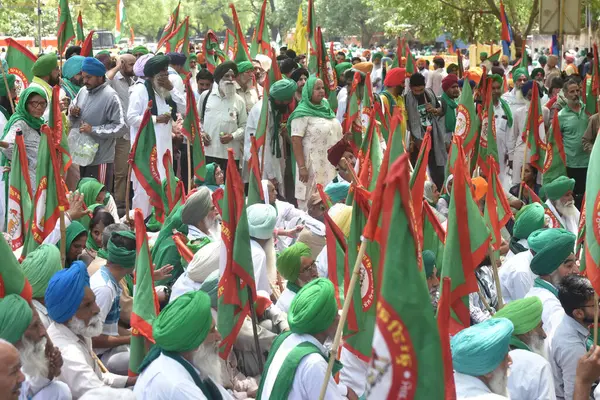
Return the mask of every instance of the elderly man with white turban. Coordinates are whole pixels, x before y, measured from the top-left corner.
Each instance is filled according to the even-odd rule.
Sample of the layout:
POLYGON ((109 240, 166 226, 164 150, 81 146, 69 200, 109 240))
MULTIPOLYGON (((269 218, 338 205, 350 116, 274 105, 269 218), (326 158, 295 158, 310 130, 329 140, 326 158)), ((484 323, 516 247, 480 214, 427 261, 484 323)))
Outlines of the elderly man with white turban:
POLYGON ((254 204, 247 208, 247 215, 250 238, 251 251, 255 278, 256 290, 262 290, 270 294, 274 293, 272 287, 276 287, 277 278, 275 250, 273 242, 273 232, 276 221, 276 213, 275 208, 270 205, 264 204, 254 204))
POLYGON ((21 387, 21 394, 20 399, 51 400, 71 400, 71 392, 66 384, 53 379, 61 372, 62 359, 60 352, 57 348, 47 349, 48 340, 46 331, 36 311, 21 297, 15 294, 10 294, 0 300, 0 338, 12 344, 19 350, 21 362, 21 368, 26 378, 21 387))
POLYGON ((509 343, 514 330, 513 322, 505 318, 492 318, 461 331, 452 338, 450 342, 457 399, 482 398, 493 400, 508 399, 507 383, 508 379, 508 369, 512 362, 509 352, 509 343))

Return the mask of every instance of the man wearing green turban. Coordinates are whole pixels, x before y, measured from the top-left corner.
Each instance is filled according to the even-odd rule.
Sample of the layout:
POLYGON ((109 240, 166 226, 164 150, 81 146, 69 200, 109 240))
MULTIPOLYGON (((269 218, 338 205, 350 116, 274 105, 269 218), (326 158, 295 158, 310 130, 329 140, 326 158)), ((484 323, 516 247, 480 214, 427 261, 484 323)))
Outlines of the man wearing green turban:
POLYGON ((282 251, 277 260, 277 270, 280 274, 287 282, 286 288, 281 294, 276 304, 280 310, 287 313, 294 298, 303 286, 318 277, 318 272, 310 248, 305 244, 301 242, 296 243, 282 251))
POLYGON ((564 176, 560 176, 547 184, 546 182, 542 188, 542 192, 547 197, 546 204, 552 213, 552 227, 559 227, 564 228, 577 236, 579 227, 580 212, 575 205, 574 191, 575 183, 574 179, 564 176))
MULTIPOLYGON (((41 56, 37 59, 32 68, 32 72, 34 77, 29 87, 42 89, 45 93, 48 104, 52 104, 52 88, 60 83, 60 71, 58 65, 58 60, 57 55, 53 53, 49 53, 41 56)), ((44 119, 48 121, 50 107, 46 107, 45 111, 43 115, 44 119)))
POLYGON ((551 242, 536 253, 531 262, 530 267, 532 272, 538 276, 534 279, 534 284, 525 297, 537 296, 542 300, 543 306, 542 319, 544 331, 549 333, 556 322, 553 317, 557 313, 563 312, 559 301, 557 288, 562 279, 569 275, 579 273, 574 252, 576 236, 563 229, 558 228, 552 229, 551 242))
POLYGON ((545 339, 546 335, 543 329, 541 320, 543 307, 540 299, 535 296, 517 300, 505 306, 495 314, 492 318, 505 318, 511 321, 515 327, 510 342, 510 356, 512 360, 511 373, 508 379, 508 389, 512 399, 550 399, 555 397, 552 370, 550 364, 546 359, 545 339))
POLYGON ((32 289, 33 303, 45 328, 47 328, 52 322, 44 305, 44 298, 45 292, 51 277, 63 268, 60 256, 60 250, 55 245, 43 244, 32 252, 28 253, 26 257, 21 264, 21 267, 25 276, 31 285, 32 289))
POLYGON ((141 365, 141 373, 134 388, 134 393, 137 398, 170 399, 228 399, 232 398, 218 382, 221 375, 221 361, 217 352, 218 345, 221 339, 213 320, 209 295, 200 290, 184 294, 165 307, 154 321, 152 327, 155 343, 141 365))
POLYGON ((149 53, 149 50, 145 47, 140 45, 135 47, 134 47, 131 52, 135 57, 137 59, 141 56, 149 53))
POLYGON ((14 100, 17 96, 15 85, 16 76, 13 74, 6 74, 6 81, 8 85, 8 91, 6 85, 4 83, 4 78, 2 74, 0 74, 0 126, 4 126, 10 117, 12 113, 12 109, 10 104, 10 98, 14 100))
POLYGON ((100 309, 100 316, 103 323, 102 334, 93 339, 94 351, 110 371, 123 375, 127 374, 129 363, 129 348, 130 336, 120 336, 118 326, 120 315, 120 298, 122 291, 119 282, 129 274, 133 273, 136 256, 136 242, 135 233, 130 231, 120 231, 112 233, 107 246, 107 263, 94 273, 90 278, 90 286, 96 297, 96 303, 100 309))
POLYGON ((26 380, 21 387, 21 393, 29 398, 67 400, 71 399, 71 391, 65 383, 52 380, 60 374, 62 362, 60 351, 54 348, 49 352, 47 352, 48 335, 38 315, 23 298, 15 294, 10 294, 0 300, 0 338, 14 345, 21 354, 21 366, 26 375, 26 380))
POLYGON ((430 294, 431 302, 435 312, 437 312, 437 307, 439 299, 439 291, 440 281, 438 275, 438 270, 436 266, 436 257, 434 253, 430 250, 425 250, 422 254, 423 264, 425 272, 428 288, 430 294))
POLYGON ((545 226, 545 209, 540 203, 533 203, 525 206, 515 215, 515 223, 513 229, 513 235, 510 241, 509 246, 510 251, 507 254, 506 259, 510 259, 515 255, 528 249, 527 239, 531 233, 545 226))
MULTIPOLYGON (((317 399, 323 382, 325 378, 324 373, 327 367, 329 355, 323 344, 335 335, 338 319, 338 309, 334 294, 334 287, 331 281, 324 278, 317 278, 303 287, 292 301, 288 314, 288 320, 290 331, 279 335, 271 348, 261 379, 257 399, 317 399)), ((328 398, 342 398, 344 394, 330 375, 327 390, 328 398)), ((348 388, 348 398, 355 394, 352 389, 348 388)), ((334 375, 340 367, 338 363, 333 370, 334 375)))
POLYGON ((258 101, 258 91, 254 84, 254 67, 250 61, 244 61, 237 63, 238 74, 236 77, 236 93, 241 96, 244 101, 246 108, 246 112, 249 113, 258 101))

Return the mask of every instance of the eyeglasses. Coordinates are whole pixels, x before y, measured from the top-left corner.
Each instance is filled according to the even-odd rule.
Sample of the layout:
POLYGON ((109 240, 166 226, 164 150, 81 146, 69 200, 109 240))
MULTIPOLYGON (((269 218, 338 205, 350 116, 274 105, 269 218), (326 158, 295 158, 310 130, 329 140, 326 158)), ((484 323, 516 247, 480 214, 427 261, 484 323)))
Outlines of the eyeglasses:
POLYGON ((37 102, 39 101, 31 101, 27 104, 35 108, 44 108, 47 106, 47 102, 45 101, 37 102))
POLYGON ((300 270, 300 273, 303 273, 316 270, 317 268, 316 262, 314 260, 311 264, 305 267, 300 270))

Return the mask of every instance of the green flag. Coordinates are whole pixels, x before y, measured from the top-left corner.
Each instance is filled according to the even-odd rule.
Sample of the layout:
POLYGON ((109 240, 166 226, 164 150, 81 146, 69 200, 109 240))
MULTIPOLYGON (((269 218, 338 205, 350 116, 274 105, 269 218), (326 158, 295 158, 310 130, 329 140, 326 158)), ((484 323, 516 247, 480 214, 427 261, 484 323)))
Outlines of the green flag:
MULTIPOLYGON (((454 177, 447 223, 447 232, 443 258, 443 265, 441 277, 450 277, 452 282, 451 291, 451 310, 452 314, 451 329, 453 333, 470 326, 469 300, 468 294, 479 291, 475 274, 475 270, 487 253, 490 239, 490 234, 471 192, 469 175, 466 168, 464 152, 459 144, 459 152, 453 169, 454 177)), ((461 141, 460 137, 455 136, 452 140, 461 141)))
POLYGON ((245 38, 244 32, 241 27, 237 13, 234 4, 230 3, 230 7, 232 11, 232 17, 234 25, 235 49, 233 57, 235 58, 232 60, 238 63, 245 61, 250 61, 250 55, 248 51, 248 47, 245 38))
POLYGON ((428 250, 432 251, 435 256, 437 270, 440 271, 443 267, 443 255, 446 236, 446 232, 437 218, 431 205, 427 201, 426 199, 423 199, 423 251, 428 250))
POLYGON ((166 41, 166 52, 180 52, 185 54, 186 56, 189 55, 189 39, 188 35, 189 27, 189 17, 186 17, 176 28, 166 41))
MULTIPOLYGON (((325 95, 328 100, 330 108, 336 113, 338 105, 337 100, 337 80, 334 69, 331 64, 329 53, 326 48, 324 40, 323 40, 321 28, 317 26, 318 59, 317 57, 317 75, 323 82, 325 89, 325 95)), ((370 74, 366 76, 370 78, 370 74)), ((372 96, 372 90, 371 92, 371 98, 372 96)))
MULTIPOLYGON (((194 177, 201 181, 204 181, 206 173, 206 163, 204 145, 201 135, 200 125, 194 92, 191 86, 190 79, 193 79, 190 73, 185 81, 186 93, 186 114, 182 126, 182 133, 185 135, 191 146, 193 164, 193 173, 194 177)), ((191 176, 189 179, 193 179, 191 176)))
POLYGON ((251 154, 249 162, 249 167, 250 171, 247 203, 245 204, 248 206, 255 204, 264 204, 265 200, 265 196, 268 196, 268 193, 264 193, 261 181, 261 176, 259 162, 258 148, 256 139, 253 135, 251 138, 251 154))
POLYGON ((205 36, 202 48, 202 53, 206 61, 207 69, 212 73, 214 73, 215 67, 226 59, 225 51, 221 50, 218 39, 216 35, 213 30, 208 30, 205 36))
POLYGON ((156 137, 151 111, 151 102, 149 102, 149 106, 144 113, 143 118, 130 152, 129 161, 136 178, 142 187, 146 192, 150 199, 150 204, 154 207, 156 219, 160 222, 164 222, 165 217, 165 213, 162 196, 162 185, 158 169, 158 161, 156 137))
POLYGON ((7 209, 7 222, 6 231, 11 237, 11 246, 13 251, 24 245, 26 236, 30 236, 31 231, 32 203, 33 198, 28 165, 27 155, 22 132, 18 129, 15 139, 12 161, 9 176, 9 189, 7 209))
POLYGON ((154 275, 152 259, 151 260, 143 214, 138 208, 134 213, 136 240, 136 252, 137 254, 135 264, 133 302, 130 324, 132 329, 131 344, 129 363, 129 376, 134 376, 138 374, 140 365, 146 354, 147 342, 154 343, 152 331, 152 325, 160 310, 157 296, 154 287, 154 275))
POLYGON ((362 143, 362 124, 360 118, 360 110, 358 92, 357 94, 358 87, 361 81, 361 77, 360 72, 357 71, 352 82, 348 87, 348 95, 346 108, 343 119, 342 128, 344 133, 351 133, 349 141, 355 152, 356 155, 362 143))
POLYGON ((491 243, 494 250, 498 251, 502 243, 501 230, 506 224, 512 216, 512 212, 498 175, 498 167, 492 160, 488 160, 489 169, 488 180, 488 189, 486 194, 486 198, 484 214, 484 218, 491 233, 491 243))
POLYGON ((77 19, 76 31, 76 35, 77 45, 81 45, 85 39, 85 35, 83 31, 83 24, 81 11, 79 11, 77 19))
POLYGON ((543 184, 547 184, 560 176, 567 176, 566 161, 566 156, 558 117, 558 113, 555 113, 550 130, 547 136, 547 149, 542 178, 543 184))
POLYGON ((462 90, 458 103, 455 129, 454 134, 462 139, 465 154, 467 155, 471 153, 475 146, 479 129, 479 118, 478 118, 471 87, 469 84, 464 84, 462 90))
MULTIPOLYGON (((537 83, 533 85, 532 94, 532 98, 529 106, 527 123, 523 135, 523 140, 525 141, 529 151, 529 163, 539 171, 543 173, 544 165, 544 161, 546 157, 546 146, 542 139, 544 132, 544 125, 543 116, 540 103, 539 88, 537 83)), ((522 172, 518 171, 519 175, 522 172)))
POLYGON ((314 4, 314 0, 308 0, 307 30, 308 38, 308 70, 309 74, 315 74, 318 72, 319 48, 317 42, 317 32, 315 18, 314 4))
POLYGON ((163 203, 166 217, 168 217, 173 209, 174 209, 177 203, 183 204, 185 201, 185 188, 182 183, 175 175, 173 167, 171 151, 168 148, 163 157, 162 163, 166 174, 166 178, 163 182, 162 187, 163 203))
POLYGON ((263 2, 260 13, 258 14, 250 49, 250 55, 253 60, 258 53, 268 55, 271 48, 270 43, 268 26, 266 22, 266 14, 267 0, 263 0, 263 2))
POLYGON ((68 4, 68 0, 59 0, 58 15, 57 39, 58 43, 58 52, 61 56, 63 54, 69 42, 75 38, 75 32, 74 32, 72 20, 68 4))
POLYGON ((171 14, 168 22, 164 29, 156 47, 157 51, 164 45, 166 41, 173 32, 179 25, 179 17, 180 1, 176 7, 171 14))
POLYGON ((402 53, 402 50, 404 46, 404 39, 398 38, 397 39, 397 48, 394 57, 393 61, 390 68, 396 68, 400 67, 400 61, 402 53))
POLYGON ((585 195, 585 213, 587 217, 585 223, 585 254, 586 274, 595 290, 597 294, 600 291, 600 230, 598 220, 598 211, 600 208, 600 174, 597 172, 600 171, 600 141, 596 140, 593 147, 588 168, 585 195))
POLYGON ((32 299, 32 289, 30 284, 24 275, 24 274, 19 263, 15 257, 10 245, 6 241, 4 235, 0 235, 0 254, 2 257, 3 261, 0 265, 0 299, 10 294, 16 294, 22 297, 30 303, 32 299))
POLYGON ((495 164, 497 169, 499 165, 499 159, 497 142, 496 137, 496 127, 493 102, 491 94, 491 84, 487 84, 486 96, 487 102, 486 106, 483 112, 480 135, 478 158, 478 164, 488 177, 490 173, 490 162, 495 164))
POLYGON ((397 399, 400 393, 406 399, 417 399, 440 400, 444 399, 444 387, 443 380, 431 381, 430 376, 443 377, 443 364, 440 337, 435 319, 424 272, 422 267, 421 250, 416 229, 417 225, 412 207, 411 196, 408 184, 409 176, 408 155, 402 155, 390 168, 383 200, 382 217, 382 229, 381 290, 377 300, 376 329, 372 345, 372 358, 367 380, 368 384, 367 391, 369 399, 397 399))
MULTIPOLYGON (((270 77, 267 75, 265 78, 263 89, 263 95, 260 114, 255 134, 257 145, 257 151, 259 151, 262 147, 266 145, 267 130, 269 127, 270 106, 269 101, 269 95, 271 82, 270 77)), ((280 150, 277 148, 273 149, 278 152, 280 150)), ((271 151, 270 147, 267 151, 271 151)), ((275 122, 271 122, 272 125, 275 122)), ((277 127, 274 129, 277 130, 277 127)))
POLYGON ((23 90, 28 87, 34 78, 32 70, 34 64, 37 59, 29 50, 11 38, 6 39, 7 44, 6 61, 9 68, 8 73, 16 75, 16 86, 18 95, 23 90))
POLYGON ((369 125, 365 139, 362 144, 358 154, 359 167, 358 176, 360 183, 369 191, 374 190, 376 185, 383 157, 383 152, 379 140, 379 136, 375 129, 376 122, 373 111, 369 116, 369 125))
MULTIPOLYGON (((225 256, 221 255, 221 263, 220 270, 223 271, 219 281, 218 294, 218 309, 217 328, 222 337, 219 347, 219 355, 225 360, 227 359, 245 319, 250 313, 250 303, 256 295, 250 240, 244 193, 244 185, 237 168, 227 168, 225 182, 226 186, 223 200, 222 215, 222 238, 225 249, 225 256)), ((234 165, 233 149, 228 149, 228 156, 229 165, 234 165)))

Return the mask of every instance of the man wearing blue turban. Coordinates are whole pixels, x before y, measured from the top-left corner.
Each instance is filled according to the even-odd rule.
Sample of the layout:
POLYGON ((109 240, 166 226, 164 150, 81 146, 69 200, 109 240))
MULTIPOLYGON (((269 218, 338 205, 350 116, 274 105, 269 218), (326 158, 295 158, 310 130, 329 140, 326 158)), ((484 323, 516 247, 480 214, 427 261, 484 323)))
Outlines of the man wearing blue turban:
POLYGON ((102 332, 103 326, 100 316, 100 310, 95 301, 95 296, 89 285, 89 277, 85 263, 77 261, 68 268, 58 272, 51 278, 45 293, 45 302, 50 318, 54 321, 48 329, 48 334, 54 344, 61 352, 63 359, 63 365, 61 371, 61 380, 68 384, 74 398, 78 398, 90 390, 105 386, 120 388, 133 385, 137 379, 110 373, 102 370, 92 349, 92 338, 99 336, 102 332))
POLYGON ((505 318, 492 318, 461 331, 452 338, 450 343, 457 398, 459 399, 477 397, 489 399, 508 399, 507 385, 508 379, 508 369, 512 361, 509 354, 509 344, 514 328, 513 323, 505 318))
POLYGON ((63 78, 61 86, 68 97, 72 100, 76 97, 83 84, 82 71, 82 64, 85 57, 78 55, 73 55, 64 64, 62 70, 63 78))

